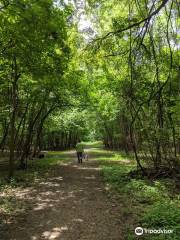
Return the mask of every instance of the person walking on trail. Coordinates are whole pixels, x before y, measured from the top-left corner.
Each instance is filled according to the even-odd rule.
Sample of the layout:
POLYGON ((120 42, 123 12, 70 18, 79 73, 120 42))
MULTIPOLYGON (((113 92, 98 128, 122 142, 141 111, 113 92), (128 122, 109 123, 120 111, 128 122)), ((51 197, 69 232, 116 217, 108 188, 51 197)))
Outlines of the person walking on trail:
POLYGON ((76 144, 76 149, 78 161, 78 163, 81 163, 82 165, 82 160, 84 151, 84 147, 82 143, 80 142, 76 144))

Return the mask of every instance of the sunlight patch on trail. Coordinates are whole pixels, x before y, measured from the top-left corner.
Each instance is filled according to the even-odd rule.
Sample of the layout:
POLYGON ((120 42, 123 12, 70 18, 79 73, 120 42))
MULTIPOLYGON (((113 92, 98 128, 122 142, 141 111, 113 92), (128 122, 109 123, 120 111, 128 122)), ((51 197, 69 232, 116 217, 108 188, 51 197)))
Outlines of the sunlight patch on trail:
POLYGON ((38 185, 45 185, 51 187, 59 187, 61 185, 58 183, 46 182, 42 182, 38 185))
POLYGON ((53 231, 47 231, 43 232, 42 237, 45 239, 51 240, 52 239, 57 239, 57 237, 59 237, 63 231, 67 231, 68 229, 68 227, 66 226, 61 226, 63 227, 58 228, 60 227, 56 227, 51 230, 53 231))
POLYGON ((97 178, 93 175, 91 176, 83 177, 86 179, 95 179, 97 178))
POLYGON ((76 168, 80 170, 96 170, 98 171, 102 168, 98 167, 91 167, 87 166, 86 168, 86 166, 82 164, 81 166, 77 165, 74 165, 71 167, 76 168))

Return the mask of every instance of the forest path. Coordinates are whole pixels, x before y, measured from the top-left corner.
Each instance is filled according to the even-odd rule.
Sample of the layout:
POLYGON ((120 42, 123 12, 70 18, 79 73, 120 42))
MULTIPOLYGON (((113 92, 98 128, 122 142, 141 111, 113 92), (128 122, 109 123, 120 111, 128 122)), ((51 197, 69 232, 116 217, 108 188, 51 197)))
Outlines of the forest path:
POLYGON ((121 206, 114 200, 108 197, 100 171, 99 162, 91 159, 79 165, 74 161, 59 165, 51 170, 45 181, 38 182, 32 187, 26 188, 16 192, 16 197, 24 201, 29 210, 28 210, 20 216, 15 218, 16 222, 13 221, 8 227, 6 236, 4 236, 3 240, 39 240, 43 239, 76 240, 119 240, 123 239, 122 223, 123 219, 121 215, 121 206))

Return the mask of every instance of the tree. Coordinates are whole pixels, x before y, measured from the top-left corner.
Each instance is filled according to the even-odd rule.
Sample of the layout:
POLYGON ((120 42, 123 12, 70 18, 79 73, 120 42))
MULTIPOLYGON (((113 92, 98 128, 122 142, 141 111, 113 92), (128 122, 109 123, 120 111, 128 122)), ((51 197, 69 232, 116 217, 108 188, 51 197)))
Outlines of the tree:
POLYGON ((29 0, 25 1, 12 1, 4 5, 4 0, 2 3, 0 26, 1 38, 0 36, 1 47, 0 51, 1 57, 1 83, 3 86, 3 95, 8 94, 8 99, 4 96, 5 103, 9 111, 9 131, 9 146, 10 154, 9 177, 13 177, 14 161, 14 154, 18 137, 21 128, 21 142, 25 141, 24 150, 26 152, 25 157, 27 157, 34 128, 38 121, 42 126, 42 121, 53 106, 49 107, 48 99, 52 99, 53 92, 57 89, 57 85, 61 80, 67 65, 69 53, 69 49, 65 41, 67 39, 66 22, 66 18, 70 13, 68 9, 61 10, 53 5, 53 1, 47 0, 33 2, 29 0), (22 139, 26 134, 26 141, 22 139), (46 102, 48 105, 46 108, 46 102), (27 122, 29 119, 29 125, 27 122))

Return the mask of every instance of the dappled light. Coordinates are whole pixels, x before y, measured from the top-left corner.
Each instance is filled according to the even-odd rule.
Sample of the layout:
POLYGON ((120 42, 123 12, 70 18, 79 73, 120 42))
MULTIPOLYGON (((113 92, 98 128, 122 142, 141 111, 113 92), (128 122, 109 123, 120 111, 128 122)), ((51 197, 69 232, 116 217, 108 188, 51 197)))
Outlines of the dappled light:
MULTIPOLYGON (((54 239, 58 240, 83 239, 85 235, 87 240, 108 239, 110 231, 113 239, 124 240, 124 230, 127 223, 133 233, 134 220, 130 211, 131 207, 135 211, 139 211, 137 207, 137 199, 140 204, 147 204, 154 198, 159 198, 158 192, 155 186, 142 185, 145 183, 135 181, 131 181, 127 173, 135 167, 133 159, 124 159, 123 154, 110 152, 103 149, 96 149, 84 148, 89 156, 88 161, 84 160, 82 164, 77 163, 75 152, 70 153, 75 157, 64 162, 57 162, 57 155, 54 155, 54 166, 52 165, 48 172, 41 173, 41 174, 32 186, 24 188, 18 187, 11 192, 16 203, 19 209, 16 212, 16 218, 6 221, 3 233, 3 239, 34 240, 45 239, 49 240, 54 239), (119 187, 119 191, 122 191, 121 196, 117 196, 112 193, 112 183, 119 187), (142 194, 140 200, 138 193, 140 187, 142 194), (137 191, 137 195, 132 196, 132 190, 137 191), (116 160, 118 155, 120 160, 116 160), (102 182, 102 172, 104 180, 102 182), (105 180, 107 184, 102 183, 105 180)), ((0 197, 6 197, 6 191, 0 197)))
MULTIPOLYGON (((66 164, 56 165, 51 174, 51 177, 47 177, 46 180, 40 180, 32 187, 25 189, 16 189, 16 200, 23 202, 25 201, 29 209, 26 218, 23 212, 17 215, 17 225, 22 216, 25 221, 21 223, 21 228, 14 234, 18 240, 24 239, 28 240, 37 239, 66 239, 68 240, 75 235, 76 239, 83 234, 87 235, 87 239, 92 237, 94 234, 100 236, 102 233, 102 227, 105 235, 107 234, 107 229, 111 230, 113 221, 116 222, 116 218, 112 215, 110 216, 107 210, 111 205, 109 201, 104 201, 105 195, 104 196, 105 187, 102 183, 99 173, 100 169, 97 162, 90 158, 87 162, 83 162, 83 165, 71 162, 67 162, 66 164), (24 230, 28 228, 28 234, 24 230), (109 218, 112 219, 110 224, 109 218)), ((12 223, 7 225, 6 239, 10 238, 14 235, 13 231, 16 226, 16 223, 12 223)), ((120 225, 118 228, 114 227, 116 229, 114 234, 120 231, 120 225)))
POLYGON ((180 126, 179 41, 178 43, 179 5, 178 0, 22 0, 0 0, 0 240, 128 240, 141 239, 163 240, 179 240, 180 209, 179 207, 180 191, 180 126))
MULTIPOLYGON (((43 232, 41 236, 39 237, 42 237, 44 239, 49 239, 47 240, 55 239, 59 238, 62 232, 68 230, 67 226, 66 226, 59 228, 60 227, 56 227, 51 230, 52 231, 47 231, 43 232)), ((32 236, 31 239, 34 240, 39 239, 35 236, 32 236)))
POLYGON ((83 167, 77 166, 79 167, 74 167, 79 169, 82 170, 87 170, 87 169, 99 171, 100 169, 100 167, 94 167, 96 166, 92 167, 83 167))

